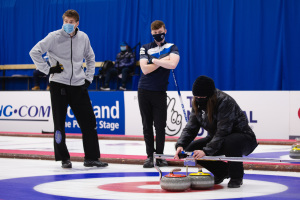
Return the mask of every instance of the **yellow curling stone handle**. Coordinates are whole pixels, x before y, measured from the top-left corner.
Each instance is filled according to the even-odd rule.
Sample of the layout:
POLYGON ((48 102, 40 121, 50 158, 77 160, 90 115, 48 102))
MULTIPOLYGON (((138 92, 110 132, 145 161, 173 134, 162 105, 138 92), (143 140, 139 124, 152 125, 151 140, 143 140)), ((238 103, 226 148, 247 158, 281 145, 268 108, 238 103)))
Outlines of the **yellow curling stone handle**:
POLYGON ((300 151, 300 147, 298 146, 294 147, 291 149, 294 151, 300 151))
POLYGON ((211 174, 202 172, 199 172, 195 173, 188 174, 191 176, 209 176, 207 175, 211 176, 209 175, 211 174))

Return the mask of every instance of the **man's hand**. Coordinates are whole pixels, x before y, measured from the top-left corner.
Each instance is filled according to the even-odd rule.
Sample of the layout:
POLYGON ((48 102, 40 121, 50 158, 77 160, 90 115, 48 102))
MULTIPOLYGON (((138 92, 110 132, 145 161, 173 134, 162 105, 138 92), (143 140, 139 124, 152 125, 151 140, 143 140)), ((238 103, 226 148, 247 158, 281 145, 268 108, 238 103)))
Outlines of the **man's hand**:
POLYGON ((84 88, 82 89, 87 89, 90 85, 91 83, 87 80, 85 78, 85 83, 82 87, 84 88))
POLYGON ((179 55, 175 54, 171 54, 167 56, 159 59, 152 59, 152 63, 158 66, 168 69, 175 69, 177 66, 180 58, 179 55))
POLYGON ((148 60, 147 64, 153 64, 152 59, 154 58, 152 57, 151 56, 148 60))
POLYGON ((179 158, 178 154, 182 152, 183 151, 183 147, 178 147, 175 154, 174 159, 179 159, 179 158))
POLYGON ((205 152, 201 150, 195 150, 194 153, 193 157, 196 159, 199 159, 205 156, 206 156, 205 152))
POLYGON ((59 65, 59 62, 56 63, 58 64, 54 67, 51 67, 49 73, 49 74, 60 73, 62 72, 64 68, 62 67, 64 66, 59 65))
POLYGON ((153 63, 153 59, 162 60, 170 60, 170 56, 168 56, 158 59, 154 57, 149 58, 147 65, 148 64, 156 64, 154 63, 153 63))

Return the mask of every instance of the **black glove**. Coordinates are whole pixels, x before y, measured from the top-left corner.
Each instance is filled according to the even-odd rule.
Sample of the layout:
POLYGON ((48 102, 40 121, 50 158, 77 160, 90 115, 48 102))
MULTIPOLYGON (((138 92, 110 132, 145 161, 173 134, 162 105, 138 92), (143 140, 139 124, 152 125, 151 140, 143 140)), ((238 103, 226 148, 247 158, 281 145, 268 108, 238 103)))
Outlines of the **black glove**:
POLYGON ((64 68, 63 69, 62 65, 58 64, 60 63, 58 61, 57 64, 55 67, 51 67, 49 73, 49 74, 60 73, 62 72, 64 68))
POLYGON ((188 157, 189 156, 185 153, 183 152, 179 152, 181 153, 178 153, 178 157, 181 159, 188 157))
POLYGON ((85 90, 86 89, 90 86, 91 83, 87 80, 85 80, 85 84, 82 86, 85 90))

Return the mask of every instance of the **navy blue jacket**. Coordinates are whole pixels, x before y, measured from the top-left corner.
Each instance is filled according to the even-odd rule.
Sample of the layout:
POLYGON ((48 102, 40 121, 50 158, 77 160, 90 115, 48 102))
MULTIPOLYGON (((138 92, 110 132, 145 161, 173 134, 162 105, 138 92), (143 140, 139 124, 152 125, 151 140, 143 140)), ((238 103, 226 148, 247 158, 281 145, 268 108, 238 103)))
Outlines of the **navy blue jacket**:
MULTIPOLYGON (((139 88, 151 91, 167 91, 170 69, 162 68, 164 67, 159 67, 159 68, 150 73, 146 75, 142 73, 140 79, 138 87, 139 88)), ((172 53, 179 55, 178 49, 177 46, 171 43, 164 42, 161 46, 158 46, 155 42, 151 42, 142 46, 140 50, 140 60, 144 59, 148 60, 151 58, 157 58, 159 59, 167 56, 172 53)))

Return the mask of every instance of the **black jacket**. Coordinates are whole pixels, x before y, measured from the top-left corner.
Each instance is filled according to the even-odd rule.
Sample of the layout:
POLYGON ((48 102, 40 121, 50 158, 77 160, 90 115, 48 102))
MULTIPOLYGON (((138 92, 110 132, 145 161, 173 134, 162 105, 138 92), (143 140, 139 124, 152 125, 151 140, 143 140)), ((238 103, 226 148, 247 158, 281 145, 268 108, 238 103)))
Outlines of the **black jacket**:
MULTIPOLYGON (((217 100, 217 104, 213 116, 213 122, 210 124, 206 115, 208 114, 199 112, 197 116, 192 109, 189 120, 181 135, 176 144, 176 149, 179 145, 184 148, 188 146, 196 137, 201 127, 207 130, 208 134, 206 138, 210 140, 203 149, 206 155, 210 156, 215 154, 221 147, 225 137, 233 133, 240 133, 249 135, 256 141, 255 135, 251 128, 249 127, 247 118, 245 114, 233 98, 227 94, 217 89, 216 88, 217 100)), ((248 155, 258 146, 257 142, 249 142, 249 146, 247 147, 247 151, 244 155, 248 155)))
POLYGON ((122 52, 122 51, 118 53, 116 57, 115 67, 118 68, 129 67, 133 68, 135 63, 134 64, 135 60, 135 57, 132 51, 126 51, 122 52))

